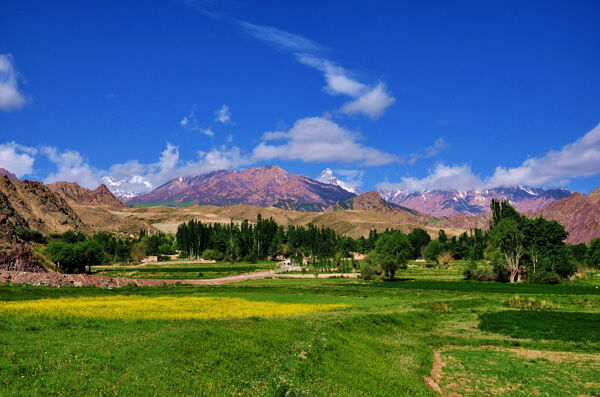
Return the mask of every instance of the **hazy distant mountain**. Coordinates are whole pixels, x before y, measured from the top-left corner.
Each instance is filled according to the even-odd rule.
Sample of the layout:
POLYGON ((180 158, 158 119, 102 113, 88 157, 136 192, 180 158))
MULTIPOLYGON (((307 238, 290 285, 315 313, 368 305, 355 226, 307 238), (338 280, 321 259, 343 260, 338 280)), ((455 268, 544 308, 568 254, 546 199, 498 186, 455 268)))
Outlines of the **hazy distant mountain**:
POLYGON ((521 186, 511 186, 486 189, 475 189, 464 192, 459 191, 429 190, 421 192, 409 192, 398 190, 381 191, 382 195, 387 201, 437 217, 450 217, 458 214, 469 215, 477 215, 489 211, 491 199, 507 199, 521 212, 540 209, 551 203, 571 196, 572 192, 566 189, 552 189, 532 188, 521 186))
POLYGON ((173 180, 146 194, 132 198, 128 202, 133 203, 179 205, 191 203, 222 206, 240 204, 248 204, 266 207, 272 206, 287 209, 303 211, 320 211, 331 205, 355 196, 340 187, 319 182, 305 176, 290 173, 277 166, 272 165, 262 167, 250 168, 243 171, 222 170, 196 176, 182 177, 173 180))
POLYGON ((357 187, 353 185, 347 183, 337 178, 331 169, 327 168, 320 173, 320 175, 315 179, 318 181, 327 184, 338 186, 345 190, 355 194, 362 194, 361 190, 357 187))

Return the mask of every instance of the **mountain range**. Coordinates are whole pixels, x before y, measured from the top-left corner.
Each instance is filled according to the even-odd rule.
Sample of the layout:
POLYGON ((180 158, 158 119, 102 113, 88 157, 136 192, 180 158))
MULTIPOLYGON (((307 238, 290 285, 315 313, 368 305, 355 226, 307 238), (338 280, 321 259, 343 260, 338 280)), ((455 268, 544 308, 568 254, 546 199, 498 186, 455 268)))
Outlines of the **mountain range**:
POLYGON ((416 210, 437 217, 451 217, 459 214, 466 215, 477 215, 489 211, 491 200, 496 199, 503 200, 507 198, 518 211, 523 212, 540 209, 551 203, 571 196, 572 192, 566 189, 550 189, 534 188, 517 185, 516 186, 500 187, 485 189, 473 189, 468 191, 446 190, 427 190, 420 192, 411 192, 399 190, 393 190, 381 191, 382 195, 387 201, 416 210))
POLYGON ((320 174, 328 183, 323 183, 301 175, 289 173, 277 166, 265 166, 238 171, 217 171, 201 175, 176 178, 146 194, 134 197, 125 205, 103 184, 92 191, 72 182, 57 182, 46 185, 35 181, 19 180, 7 170, 0 170, 0 229, 7 225, 24 225, 47 233, 60 232, 71 229, 91 232, 103 230, 131 235, 142 228, 174 231, 178 224, 200 214, 207 217, 218 216, 224 221, 233 213, 248 214, 250 220, 259 213, 276 215, 285 224, 315 224, 333 227, 338 232, 358 237, 372 228, 384 230, 386 226, 408 231, 415 227, 423 227, 433 235, 442 227, 454 235, 473 227, 486 229, 489 222, 489 204, 492 198, 507 199, 530 218, 541 215, 562 222, 569 233, 569 243, 587 242, 592 238, 600 235, 600 188, 586 196, 563 189, 535 189, 518 186, 463 192, 434 190, 416 193, 370 191, 359 195, 341 188, 339 179, 329 169, 320 174), (150 211, 138 207, 142 207, 157 208, 150 211))

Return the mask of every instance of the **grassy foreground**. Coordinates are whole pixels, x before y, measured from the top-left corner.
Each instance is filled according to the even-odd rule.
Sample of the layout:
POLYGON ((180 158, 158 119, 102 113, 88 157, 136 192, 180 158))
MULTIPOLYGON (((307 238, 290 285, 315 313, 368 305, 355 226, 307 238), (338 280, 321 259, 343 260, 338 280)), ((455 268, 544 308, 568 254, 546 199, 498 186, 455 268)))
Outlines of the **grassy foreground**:
MULTIPOLYGON (((600 290, 596 283, 561 285, 512 285, 441 280, 433 277, 405 281, 364 283, 349 279, 270 279, 218 286, 131 287, 120 289, 35 287, 10 285, 0 287, 0 395, 257 395, 276 396, 439 395, 426 383, 429 376, 446 392, 464 395, 598 395, 600 374, 600 290), (224 305, 232 297, 250 308, 276 304, 293 311, 267 317, 258 310, 237 318, 178 319, 154 317, 85 316, 75 311, 66 316, 54 316, 33 311, 10 311, 15 304, 36 305, 34 300, 64 298, 110 303, 110 297, 125 297, 146 302, 139 310, 165 299, 175 305, 185 305, 189 298, 210 297, 224 305), (302 306, 325 308, 321 310, 299 311, 302 306)), ((109 305, 102 310, 120 310, 109 305)))

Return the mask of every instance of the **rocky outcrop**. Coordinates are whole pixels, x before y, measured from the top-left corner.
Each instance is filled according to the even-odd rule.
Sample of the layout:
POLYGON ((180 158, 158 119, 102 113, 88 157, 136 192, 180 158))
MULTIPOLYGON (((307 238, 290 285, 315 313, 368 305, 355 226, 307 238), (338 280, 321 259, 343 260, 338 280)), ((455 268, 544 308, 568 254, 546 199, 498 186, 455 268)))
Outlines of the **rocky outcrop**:
POLYGON ((0 251, 0 271, 12 271, 25 272, 46 273, 49 271, 42 266, 34 255, 31 249, 22 244, 17 244, 11 248, 0 251))

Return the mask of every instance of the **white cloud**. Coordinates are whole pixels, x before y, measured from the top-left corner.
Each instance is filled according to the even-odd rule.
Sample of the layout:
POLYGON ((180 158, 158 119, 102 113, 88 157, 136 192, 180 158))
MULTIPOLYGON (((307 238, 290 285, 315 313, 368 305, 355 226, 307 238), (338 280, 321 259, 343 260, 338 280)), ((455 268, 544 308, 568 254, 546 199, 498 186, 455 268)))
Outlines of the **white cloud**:
POLYGON ((421 152, 412 153, 408 158, 407 163, 409 164, 413 164, 419 160, 424 159, 430 158, 436 156, 441 152, 449 147, 449 145, 444 138, 438 138, 433 145, 427 148, 421 152))
POLYGON ((378 149, 367 147, 358 142, 360 134, 346 129, 330 120, 319 117, 311 117, 298 120, 290 130, 286 132, 280 131, 264 133, 262 142, 254 148, 252 155, 253 160, 270 160, 274 159, 293 160, 299 160, 307 162, 330 162, 335 161, 345 163, 358 163, 369 166, 380 165, 398 162, 399 158, 395 155, 379 151, 378 149), (282 140, 286 142, 279 144, 269 144, 268 141, 282 140))
POLYGON ((361 113, 367 115, 373 119, 377 119, 381 117, 385 111, 395 100, 386 89, 385 83, 379 83, 374 87, 357 98, 357 99, 346 104, 341 109, 341 113, 352 114, 361 113))
POLYGON ((4 144, 0 144, 0 168, 4 168, 13 173, 19 178, 24 175, 31 174, 33 170, 33 166, 35 159, 34 157, 38 151, 36 149, 29 147, 20 145, 14 142, 9 142, 4 144))
POLYGON ((343 94, 355 97, 359 96, 363 91, 369 87, 347 76, 350 74, 343 68, 328 60, 312 55, 303 53, 295 55, 300 63, 315 68, 324 73, 325 79, 327 83, 326 91, 332 95, 339 94, 343 94))
POLYGON ((399 183, 394 183, 384 182, 377 184, 377 188, 383 190, 399 190, 413 192, 419 192, 425 190, 432 190, 436 189, 443 190, 458 190, 465 191, 482 185, 481 179, 471 171, 470 165, 457 165, 449 166, 439 163, 429 170, 428 175, 421 179, 413 177, 403 177, 399 183))
POLYGON ((13 58, 11 54, 0 54, 0 110, 8 111, 17 110, 23 107, 27 101, 24 96, 20 91, 18 82, 19 74, 15 66, 13 58))
POLYGON ((231 117, 230 110, 228 106, 224 104, 217 112, 216 110, 216 116, 217 114, 216 121, 217 121, 221 123, 227 123, 231 121, 231 117))
POLYGON ((59 181, 76 182, 80 185, 90 189, 94 189, 100 185, 100 180, 98 177, 98 171, 90 166, 84 159, 79 152, 71 150, 67 150, 60 152, 57 148, 49 146, 45 146, 41 148, 41 153, 48 157, 49 160, 57 166, 57 170, 49 174, 45 180, 45 184, 59 181))
POLYGON ((541 157, 527 159, 518 167, 511 168, 497 167, 493 176, 487 180, 487 185, 494 186, 525 184, 530 186, 553 185, 564 185, 572 178, 593 176, 600 173, 600 124, 579 139, 572 143, 565 145, 560 151, 551 151, 541 157))
POLYGON ((179 123, 181 127, 189 131, 194 131, 199 132, 205 135, 212 137, 214 136, 214 132, 209 128, 204 128, 200 127, 198 122, 196 118, 194 110, 192 110, 189 115, 184 117, 179 123))

